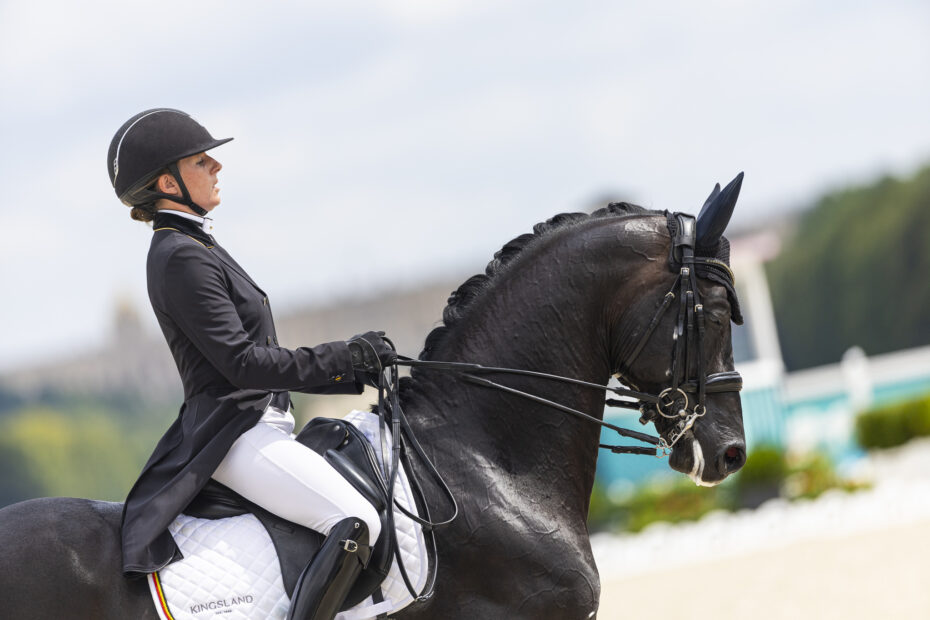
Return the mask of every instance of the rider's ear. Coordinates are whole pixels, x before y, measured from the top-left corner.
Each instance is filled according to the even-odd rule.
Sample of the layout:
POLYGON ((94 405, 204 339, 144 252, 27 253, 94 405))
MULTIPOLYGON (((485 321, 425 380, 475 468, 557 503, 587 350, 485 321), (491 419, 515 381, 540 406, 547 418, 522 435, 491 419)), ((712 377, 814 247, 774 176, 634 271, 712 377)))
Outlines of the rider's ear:
POLYGON ((718 183, 706 201, 697 218, 696 231, 696 246, 706 248, 714 247, 719 241, 731 217, 738 198, 743 178, 743 171, 721 191, 718 183))
POLYGON ((173 176, 168 173, 162 173, 157 179, 155 185, 156 190, 162 193, 173 195, 180 195, 180 189, 173 176))

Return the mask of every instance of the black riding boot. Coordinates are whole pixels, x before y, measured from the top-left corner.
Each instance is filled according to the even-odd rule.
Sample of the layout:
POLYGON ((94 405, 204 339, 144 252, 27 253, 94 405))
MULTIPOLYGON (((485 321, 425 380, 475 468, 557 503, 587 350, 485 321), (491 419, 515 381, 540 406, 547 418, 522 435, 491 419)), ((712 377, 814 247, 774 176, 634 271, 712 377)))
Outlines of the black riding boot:
POLYGON ((368 543, 368 532, 366 524, 359 518, 347 518, 335 525, 314 558, 305 568, 298 579, 291 602, 287 620, 332 620, 340 608, 359 574, 368 564, 371 549, 368 543))

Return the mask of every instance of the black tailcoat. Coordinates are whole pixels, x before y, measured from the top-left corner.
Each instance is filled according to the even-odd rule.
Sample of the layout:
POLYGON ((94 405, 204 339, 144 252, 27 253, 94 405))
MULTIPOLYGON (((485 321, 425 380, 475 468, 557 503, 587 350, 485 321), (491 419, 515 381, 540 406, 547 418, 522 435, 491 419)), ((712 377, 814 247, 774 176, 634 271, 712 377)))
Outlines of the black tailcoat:
POLYGON ((270 402, 286 410, 290 391, 321 393, 360 393, 364 386, 356 381, 348 348, 343 341, 289 350, 278 346, 268 297, 222 247, 195 222, 166 212, 157 214, 147 264, 148 291, 151 303, 181 375, 185 400, 176 419, 159 442, 125 501, 122 524, 123 571, 129 573, 152 572, 181 557, 167 528, 209 479, 236 439, 257 422, 270 402))

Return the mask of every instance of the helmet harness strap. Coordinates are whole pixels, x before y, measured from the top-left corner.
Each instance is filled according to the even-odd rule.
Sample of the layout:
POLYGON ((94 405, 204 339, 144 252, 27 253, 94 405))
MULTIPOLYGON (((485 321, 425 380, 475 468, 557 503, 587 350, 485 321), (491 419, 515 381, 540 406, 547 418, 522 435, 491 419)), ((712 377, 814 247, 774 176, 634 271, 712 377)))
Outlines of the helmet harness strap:
POLYGON ((209 212, 197 204, 192 200, 181 175, 179 169, 177 162, 172 162, 167 167, 170 172, 174 177, 182 193, 181 197, 174 196, 157 192, 159 196, 190 207, 198 216, 206 216, 209 212))

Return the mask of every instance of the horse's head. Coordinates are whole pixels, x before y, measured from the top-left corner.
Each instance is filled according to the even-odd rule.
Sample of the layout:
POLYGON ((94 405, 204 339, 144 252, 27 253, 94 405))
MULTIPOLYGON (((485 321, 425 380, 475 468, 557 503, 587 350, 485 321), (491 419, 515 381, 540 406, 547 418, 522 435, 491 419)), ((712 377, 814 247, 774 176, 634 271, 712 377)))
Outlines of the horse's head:
POLYGON ((741 381, 733 363, 730 322, 742 322, 728 263, 728 243, 722 236, 737 200, 742 174, 721 191, 718 184, 697 219, 668 217, 668 234, 651 237, 662 241, 649 243, 649 256, 636 275, 637 286, 641 292, 617 320, 620 325, 614 332, 612 347, 615 367, 622 381, 637 390, 660 396, 660 403, 643 406, 644 419, 653 421, 662 438, 671 446, 670 467, 690 476, 698 485, 714 485, 745 463, 745 441, 739 392, 741 381))

